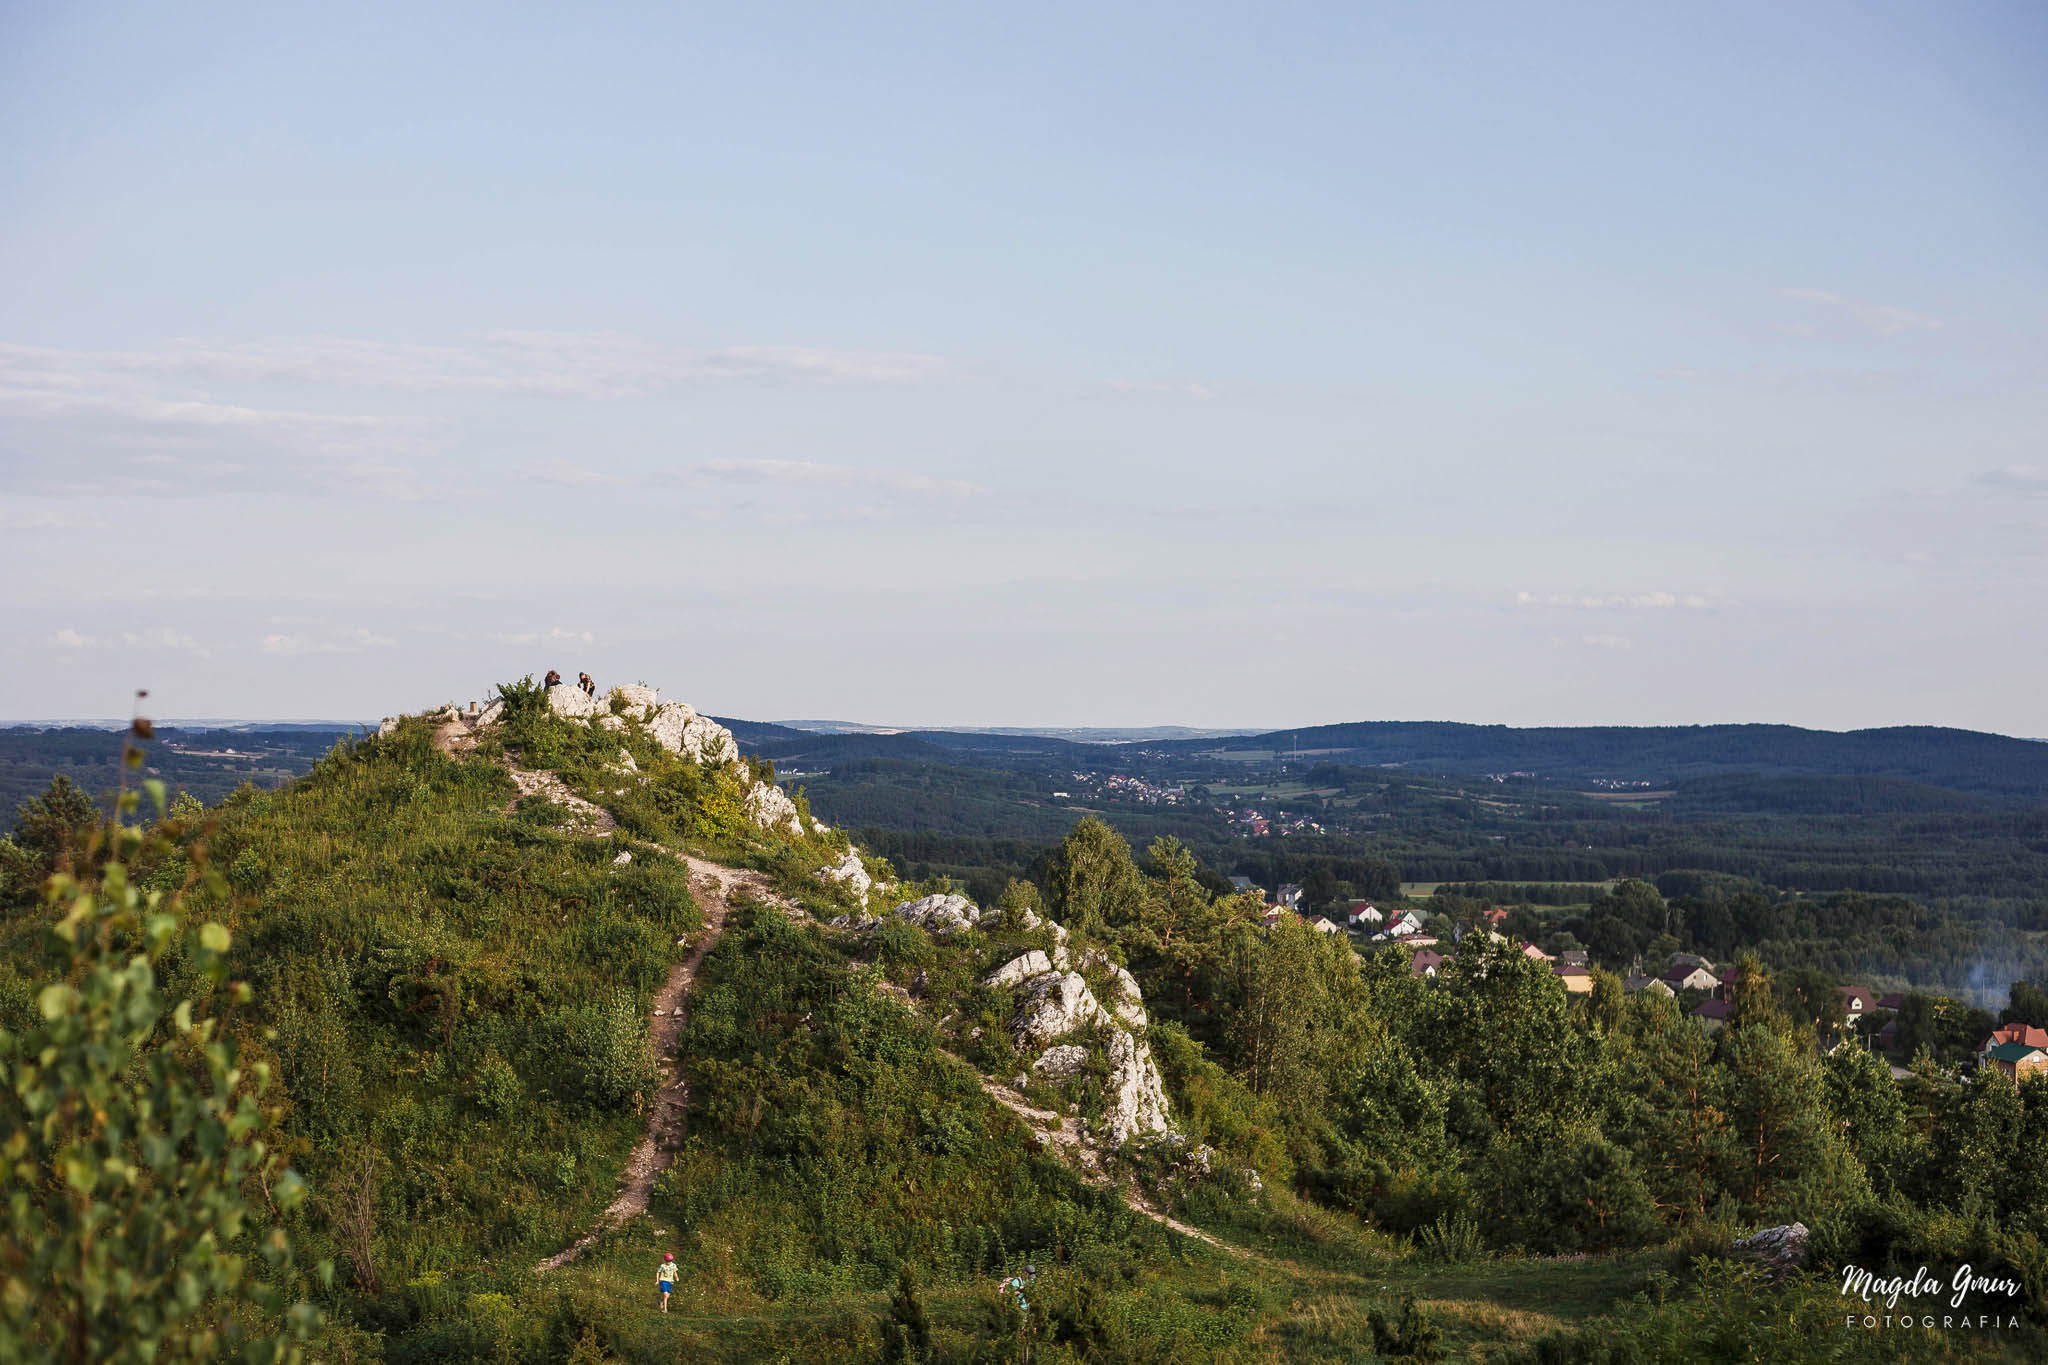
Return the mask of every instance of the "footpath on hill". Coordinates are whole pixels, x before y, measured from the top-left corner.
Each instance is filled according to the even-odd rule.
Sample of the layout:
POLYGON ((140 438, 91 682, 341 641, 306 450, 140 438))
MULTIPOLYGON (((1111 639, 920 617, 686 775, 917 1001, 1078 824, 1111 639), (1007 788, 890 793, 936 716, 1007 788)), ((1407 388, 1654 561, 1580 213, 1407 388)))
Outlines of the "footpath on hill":
POLYGON ((730 915, 732 892, 742 889, 763 900, 778 901, 761 873, 734 868, 663 849, 686 865, 706 923, 684 961, 673 965, 665 982, 655 993, 651 1007, 650 1038, 662 1079, 649 1118, 647 1133, 626 1162, 618 1193, 590 1231, 570 1246, 538 1264, 537 1273, 552 1271, 577 1259, 606 1232, 617 1229, 647 1210, 653 1184, 681 1146, 687 1130, 690 1085, 676 1046, 688 1012, 688 999, 702 962, 723 933, 730 915))
MULTIPOLYGON (((644 1136, 627 1160, 614 1198, 585 1236, 535 1266, 537 1274, 552 1271, 577 1260, 607 1232, 646 1212, 654 1184, 686 1137, 690 1090, 677 1046, 688 1012, 689 997, 703 961, 722 936, 730 915, 733 893, 742 890, 763 902, 788 906, 760 872, 733 868, 655 844, 658 853, 683 863, 705 921, 683 961, 673 964, 651 1001, 649 1032, 660 1080, 644 1136)), ((617 827, 609 812, 570 791, 555 773, 521 768, 508 762, 503 765, 519 790, 519 799, 538 795, 569 811, 572 823, 564 831, 608 838, 617 827)), ((459 716, 438 726, 433 736, 434 748, 452 760, 460 759, 475 747, 474 729, 459 716)))
MULTIPOLYGON (((543 1274, 574 1262, 608 1233, 646 1212, 654 1183, 681 1147, 687 1132, 690 1087, 677 1047, 700 965, 725 931, 734 890, 744 890, 757 899, 803 913, 773 891, 763 873, 733 868, 657 845, 658 852, 684 863, 706 922, 683 962, 675 963, 651 1003, 650 1039, 661 1078, 645 1135, 625 1164, 616 1196, 585 1235, 535 1267, 543 1274)), ((1026 1122, 1044 1144, 1074 1165, 1089 1184, 1113 1185, 1081 1131, 1079 1120, 1035 1108, 1020 1094, 992 1078, 980 1076, 983 1092, 1026 1122)), ((567 810, 571 822, 563 831, 608 838, 617 827, 609 812, 570 791, 555 773, 503 764, 522 798, 540 796, 567 810)), ((1256 1252, 1232 1245, 1157 1208, 1136 1189, 1118 1189, 1119 1196, 1134 1212, 1234 1257, 1271 1264, 1256 1252)), ((433 747, 453 761, 474 749, 474 729, 464 718, 453 717, 435 729, 433 747)))

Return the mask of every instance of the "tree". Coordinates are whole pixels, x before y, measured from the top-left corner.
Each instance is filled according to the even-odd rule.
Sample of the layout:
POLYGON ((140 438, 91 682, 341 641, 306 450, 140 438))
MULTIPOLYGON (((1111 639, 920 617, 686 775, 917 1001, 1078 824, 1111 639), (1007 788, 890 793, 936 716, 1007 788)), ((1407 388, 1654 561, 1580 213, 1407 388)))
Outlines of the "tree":
POLYGON ((1784 1033, 1755 1023, 1727 1031, 1721 1048, 1726 1070, 1731 1149, 1728 1183, 1740 1201, 1745 1217, 1788 1220, 1822 1207, 1840 1207, 1868 1189, 1860 1168, 1833 1132, 1821 1103, 1821 1090, 1809 1044, 1796 1044, 1784 1033))
POLYGON ((909 1365, 929 1359, 931 1344, 930 1325, 918 1280, 910 1263, 906 1261, 900 1265, 897 1284, 892 1294, 889 1314, 883 1325, 883 1360, 893 1364, 909 1365))
POLYGON ((1702 1218, 1719 1188, 1719 1174, 1726 1166, 1730 1142, 1724 1072, 1713 1064, 1713 1044, 1691 1020, 1682 1016, 1675 1002, 1642 992, 1631 1000, 1631 1020, 1635 1025, 1635 1047, 1625 1056, 1622 1092, 1642 1097, 1634 1122, 1638 1151, 1649 1185, 1661 1206, 1687 1221, 1702 1218))
POLYGON ((1893 1193, 1909 1174, 1915 1159, 1914 1138, 1908 1126, 1905 1102, 1888 1066, 1863 1047, 1852 1045, 1839 1048, 1821 1062, 1825 1109, 1836 1131, 1860 1161, 1874 1188, 1881 1194, 1893 1193))
POLYGON ((1235 937, 1237 996, 1231 1016, 1231 1041, 1239 1073, 1255 1094, 1272 1098, 1285 1110, 1304 1112, 1319 1100, 1322 1083, 1310 1056, 1313 1025, 1320 1019, 1325 1001, 1323 979, 1315 961, 1317 946, 1312 932, 1295 916, 1285 916, 1266 939, 1246 934, 1235 937))
POLYGON ((2012 983, 2009 994, 2009 1003, 2000 1016, 2000 1023, 2019 1023, 2048 1029, 2048 991, 2030 981, 2022 980, 2012 983))
POLYGON ((1798 967, 1785 972, 1776 982, 1777 997, 1781 1007, 1794 1024, 1807 1031, 1820 1035, 1839 1034, 1846 1024, 1846 1012, 1837 981, 1826 972, 1810 967, 1798 967))
MULTIPOLYGON (((131 882, 119 857, 85 880, 61 873, 52 880, 47 902, 56 914, 50 945, 65 973, 37 995, 39 1022, 20 1035, 0 1034, 0 1112, 8 1203, 0 1251, 7 1289, 0 1296, 0 1357, 11 1361, 116 1363, 215 1360, 237 1343, 247 1361, 296 1361, 319 1316, 309 1305, 285 1308, 281 1281, 291 1268, 291 1247, 281 1228, 261 1232, 253 1195, 287 1212, 303 1198, 303 1184, 265 1140, 269 1119, 258 1103, 269 1077, 264 1062, 244 1065, 227 1016, 210 1015, 203 999, 169 1004, 159 991, 159 965, 168 954, 182 953, 182 971, 234 1005, 249 1000, 247 987, 226 981, 227 929, 207 922, 181 938, 174 903, 131 882), (254 1308, 278 1326, 273 1335, 235 1343, 224 1329, 236 1304, 254 1308)), ((116 827, 105 841, 124 857, 141 851, 141 834, 116 827)))
POLYGON ((1072 932, 1084 938, 1099 938, 1141 919, 1147 889, 1124 838, 1092 814, 1081 819, 1049 858, 1046 881, 1053 911, 1072 932))
POLYGON ((1572 1117, 1584 1112, 1589 1098, 1583 1084, 1587 1061, 1586 1040, 1572 1022, 1565 990, 1546 964, 1533 961, 1505 943, 1469 940, 1438 977, 1443 1003, 1438 1029, 1450 1068, 1475 1091, 1487 1119, 1493 1126, 1518 1130, 1537 1117, 1572 1117))
POLYGON ((71 869, 75 855, 99 823, 100 815, 91 798, 67 777, 59 773, 41 795, 20 803, 16 808, 14 832, 0 840, 0 905, 20 909, 35 905, 46 881, 53 872, 71 869))

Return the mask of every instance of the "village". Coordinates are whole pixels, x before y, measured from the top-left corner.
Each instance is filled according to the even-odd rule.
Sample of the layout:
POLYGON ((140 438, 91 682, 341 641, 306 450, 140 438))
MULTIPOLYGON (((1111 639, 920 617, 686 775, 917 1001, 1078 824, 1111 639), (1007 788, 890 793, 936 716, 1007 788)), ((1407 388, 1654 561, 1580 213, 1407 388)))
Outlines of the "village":
MULTIPOLYGON (((1498 906, 1482 910, 1472 926, 1450 924, 1447 917, 1408 907, 1382 908, 1365 898, 1351 898, 1318 914, 1305 905, 1303 887, 1288 882, 1268 892, 1243 875, 1229 878, 1237 894, 1257 894, 1265 901, 1262 922, 1269 931, 1292 914, 1318 935, 1345 936, 1361 963, 1368 951, 1405 951, 1411 975, 1434 982, 1463 943, 1484 939, 1498 944, 1511 941, 1500 931, 1511 912, 1498 906)), ((1645 992, 1675 1000, 1709 1036, 1727 1027, 1742 978, 1740 967, 1721 966, 1696 953, 1672 952, 1653 972, 1638 961, 1620 980, 1626 994, 1645 992)), ((1840 1002, 1814 1040, 1822 1054, 1858 1045, 1890 1059, 1895 1080, 1917 1075, 1914 1065, 1900 1065, 1902 1054, 1912 1063, 1914 1047, 1903 1035, 1900 1021, 1912 996, 1900 991, 1879 994, 1857 985, 1834 986, 1840 1002)), ((1994 1069, 2015 1083, 2048 1072, 2048 1028, 2010 1021, 1982 1031, 1967 1060, 1954 1071, 1994 1069)), ((1583 947, 1550 951, 1524 940, 1517 946, 1524 957, 1547 965, 1569 996, 1591 996, 1595 989, 1595 966, 1583 947)), ((1954 1005, 1945 998, 1934 998, 1937 1010, 1954 1005)))

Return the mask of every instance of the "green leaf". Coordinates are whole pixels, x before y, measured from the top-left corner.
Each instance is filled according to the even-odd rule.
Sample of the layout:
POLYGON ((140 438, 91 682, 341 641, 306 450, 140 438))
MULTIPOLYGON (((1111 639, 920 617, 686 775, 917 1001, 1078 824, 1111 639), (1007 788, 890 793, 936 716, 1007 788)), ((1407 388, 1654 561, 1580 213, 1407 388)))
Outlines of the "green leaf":
POLYGON ((224 926, 216 922, 208 922, 200 927, 199 938, 202 947, 214 953, 225 953, 228 949, 231 941, 229 932, 224 926))
POLYGON ((76 998, 76 992, 67 984, 57 983, 45 987, 38 995, 38 1009, 44 1019, 53 1022, 69 1012, 76 998))

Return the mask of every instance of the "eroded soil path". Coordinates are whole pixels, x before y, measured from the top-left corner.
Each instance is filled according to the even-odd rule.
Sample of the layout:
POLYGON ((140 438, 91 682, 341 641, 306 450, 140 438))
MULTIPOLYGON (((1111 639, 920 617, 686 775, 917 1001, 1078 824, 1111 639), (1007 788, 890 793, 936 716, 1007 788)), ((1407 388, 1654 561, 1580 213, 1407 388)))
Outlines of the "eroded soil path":
POLYGON ((537 1274, 553 1270, 576 1260, 605 1234, 646 1212, 654 1183, 682 1145, 686 1133, 690 1094, 687 1074, 676 1046, 688 1013, 689 996, 704 958, 722 935, 731 913, 734 892, 743 891, 761 901, 797 910, 771 890, 767 878, 759 872, 736 869, 664 848, 659 851, 684 863, 705 921, 683 962, 673 965, 664 984, 653 995, 649 1035, 661 1080, 649 1118, 648 1131, 625 1163, 617 1194, 589 1232, 561 1252, 537 1264, 537 1274))

